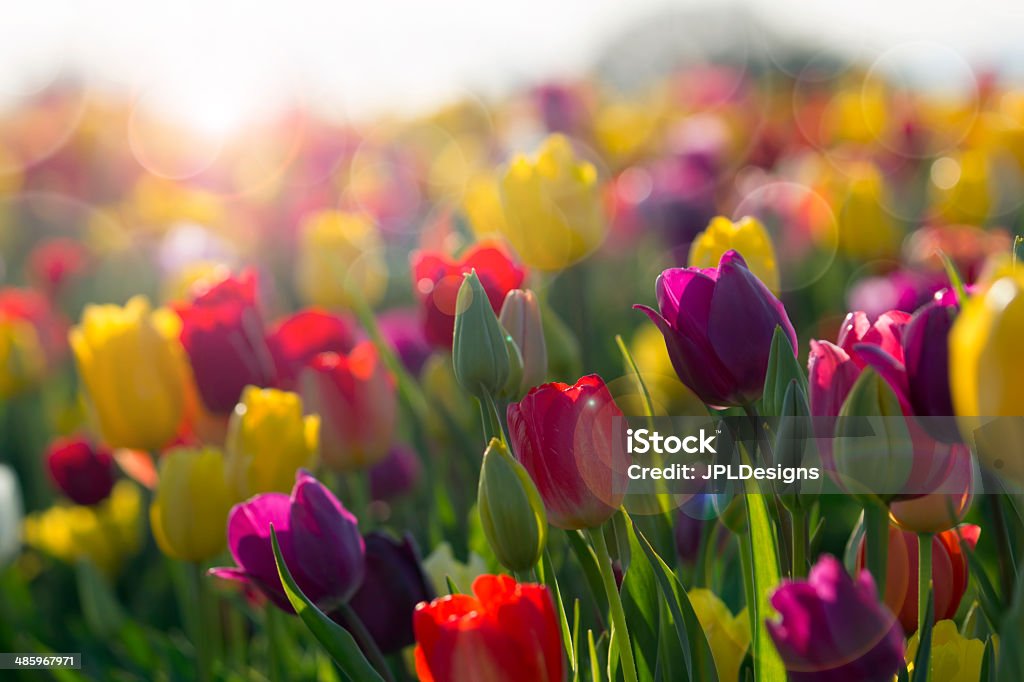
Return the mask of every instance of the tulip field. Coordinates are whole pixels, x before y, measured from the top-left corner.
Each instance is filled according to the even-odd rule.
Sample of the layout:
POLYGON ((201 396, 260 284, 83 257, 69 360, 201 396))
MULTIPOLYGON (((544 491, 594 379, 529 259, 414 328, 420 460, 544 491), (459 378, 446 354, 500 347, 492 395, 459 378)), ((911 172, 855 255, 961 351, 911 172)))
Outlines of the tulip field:
POLYGON ((726 62, 681 66, 625 91, 595 76, 519 86, 500 96, 454 98, 426 113, 342 122, 300 105, 239 127, 213 144, 182 122, 141 120, 129 96, 94 96, 74 82, 59 82, 0 113, 0 680, 216 681, 663 682, 980 682, 1024 681, 1024 264, 1024 91, 980 70, 967 93, 913 89, 859 63, 752 68, 726 62))

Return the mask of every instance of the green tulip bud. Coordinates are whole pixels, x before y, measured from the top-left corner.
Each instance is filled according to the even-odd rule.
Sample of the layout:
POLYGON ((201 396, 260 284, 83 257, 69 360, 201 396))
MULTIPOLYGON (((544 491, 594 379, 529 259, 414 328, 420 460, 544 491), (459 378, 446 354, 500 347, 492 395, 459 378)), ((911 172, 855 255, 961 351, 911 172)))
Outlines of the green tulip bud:
MULTIPOLYGON (((777 462, 783 467, 794 468, 805 466, 814 466, 816 460, 814 435, 811 428, 810 412, 805 392, 797 379, 791 379, 785 392, 775 434, 774 455, 777 462)), ((796 480, 789 485, 779 481, 776 488, 782 503, 792 511, 801 511, 805 506, 805 496, 801 494, 805 481, 796 480)))
POLYGON ((484 454, 478 492, 478 509, 484 533, 499 562, 511 571, 525 571, 533 567, 540 558, 546 544, 547 522, 545 510, 537 488, 523 466, 512 457, 504 443, 495 438, 491 440, 484 454))
POLYGON ((908 427, 897 396, 889 384, 870 368, 865 368, 857 380, 840 410, 836 425, 833 455, 836 471, 843 486, 863 501, 888 503, 899 492, 910 477, 913 461, 913 447, 908 427))
POLYGON ((509 374, 505 385, 499 393, 499 397, 511 401, 517 401, 522 397, 523 393, 521 388, 523 381, 524 361, 518 345, 511 335, 506 334, 505 341, 510 361, 509 366, 509 374))
POLYGON ((796 380, 806 396, 808 389, 807 378, 797 359, 789 339, 781 327, 777 325, 773 334, 765 380, 762 402, 762 414, 766 416, 774 416, 783 414, 783 403, 790 382, 796 380))
POLYGON ((548 358, 541 312, 536 295, 532 291, 515 289, 508 292, 504 300, 498 320, 514 341, 521 354, 522 364, 522 372, 521 379, 514 393, 516 400, 531 388, 545 382, 548 374, 548 358))
POLYGON ((453 344, 453 361, 455 376, 462 387, 481 401, 487 396, 495 396, 506 386, 510 371, 510 360, 505 333, 492 309, 485 291, 474 270, 464 280, 457 294, 453 344))

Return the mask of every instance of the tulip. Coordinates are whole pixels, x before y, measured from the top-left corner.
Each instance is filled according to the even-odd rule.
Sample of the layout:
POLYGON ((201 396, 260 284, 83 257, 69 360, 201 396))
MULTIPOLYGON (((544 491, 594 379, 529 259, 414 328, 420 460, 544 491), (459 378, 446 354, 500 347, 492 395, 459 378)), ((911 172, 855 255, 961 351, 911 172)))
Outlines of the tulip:
POLYGON ((319 443, 320 417, 315 415, 303 417, 301 399, 298 394, 272 389, 261 389, 249 386, 244 390, 241 399, 230 418, 226 443, 226 468, 229 482, 235 492, 236 499, 244 499, 256 493, 288 490, 297 470, 313 465, 317 457, 319 443))
POLYGON ((963 520, 970 508, 973 497, 973 489, 975 476, 973 462, 974 456, 967 446, 960 444, 951 445, 948 455, 942 452, 942 459, 948 459, 951 465, 948 474, 937 486, 938 491, 904 501, 894 501, 889 508, 891 518, 901 528, 918 533, 938 533, 954 527, 963 520))
POLYGON ((65 238, 50 238, 39 243, 29 254, 27 275, 33 286, 51 298, 61 295, 70 283, 84 272, 88 265, 89 256, 84 245, 73 239, 65 238))
MULTIPOLYGON (((968 585, 969 569, 966 551, 973 551, 977 543, 981 528, 973 525, 962 525, 934 535, 932 539, 932 580, 933 610, 935 622, 954 617, 968 585)), ((912 633, 918 628, 918 535, 890 525, 884 602, 898 617, 905 633, 912 633)), ((865 548, 862 540, 858 555, 858 566, 863 564, 865 548)))
POLYGON ((238 278, 228 277, 206 289, 200 288, 190 303, 176 306, 176 311, 182 320, 181 341, 187 352, 199 394, 206 409, 215 414, 226 415, 233 410, 245 385, 268 386, 274 383, 274 364, 265 337, 262 317, 256 302, 256 275, 248 270, 238 278))
POLYGON ((840 250, 851 257, 862 260, 878 259, 893 255, 897 251, 901 236, 895 221, 886 207, 886 185, 880 170, 869 161, 850 165, 845 174, 846 182, 844 187, 837 188, 836 215, 840 250))
POLYGON ((457 260, 450 259, 440 253, 420 251, 412 255, 412 274, 414 287, 424 312, 424 330, 427 341, 439 349, 452 349, 457 296, 464 279, 463 275, 475 271, 485 292, 492 308, 497 314, 508 291, 520 287, 525 276, 524 270, 512 260, 503 248, 494 243, 482 242, 470 248, 457 260))
MULTIPOLYGON (((1024 364, 1019 362, 1020 330, 1024 320, 1024 275, 999 272, 993 282, 966 302, 951 331, 949 338, 950 386, 953 403, 964 436, 969 437, 977 426, 977 417, 1018 417, 1024 404, 1024 364)), ((989 466, 998 467, 999 474, 1024 482, 1024 457, 1021 453, 1022 429, 1018 419, 997 420, 984 427, 978 447, 979 455, 989 466)))
POLYGON ((371 221, 363 214, 327 210, 308 215, 300 228, 301 238, 296 269, 296 285, 304 300, 311 304, 328 308, 351 308, 354 304, 354 295, 358 295, 367 305, 373 305, 383 296, 387 285, 387 271, 381 255, 382 246, 378 231, 371 221))
POLYGON ((489 238, 503 233, 507 231, 499 186, 495 177, 485 173, 471 178, 466 184, 464 196, 462 202, 462 210, 465 215, 470 227, 477 238, 489 238))
POLYGON ((408 534, 399 541, 379 532, 371 532, 365 536, 365 574, 361 584, 348 603, 384 655, 392 654, 415 643, 413 628, 413 614, 417 604, 434 598, 434 592, 428 584, 420 564, 419 552, 412 537, 408 534))
POLYGON ((900 666, 904 655, 903 636, 895 617, 882 605, 878 604, 874 580, 867 571, 860 571, 855 581, 848 576, 839 561, 829 555, 823 555, 812 569, 807 580, 784 581, 773 593, 770 600, 781 619, 768 621, 767 627, 793 682, 890 682, 900 666))
POLYGON ((428 557, 423 561, 423 567, 436 593, 447 593, 449 589, 449 581, 459 590, 464 591, 471 587, 476 578, 486 573, 486 565, 482 557, 470 551, 465 563, 460 562, 455 559, 450 544, 446 542, 439 543, 428 557))
POLYGON ((234 498, 225 476, 223 454, 215 448, 193 449, 179 447, 170 450, 162 455, 159 468, 159 483, 150 511, 150 522, 157 545, 166 556, 183 561, 201 562, 219 553, 225 546, 224 526, 234 498))
POLYGON ((67 347, 67 329, 63 318, 54 310, 53 305, 46 297, 34 290, 11 287, 0 288, 0 321, 14 322, 18 321, 27 322, 35 330, 35 337, 44 356, 46 364, 50 367, 64 358, 67 347))
POLYGON ((392 348, 407 371, 414 376, 419 375, 432 350, 424 334, 418 313, 415 309, 394 309, 381 314, 377 320, 380 331, 382 335, 392 348))
POLYGON ((318 355, 300 375, 300 391, 308 411, 320 415, 320 456, 325 465, 337 472, 362 470, 382 460, 387 454, 392 442, 397 416, 397 399, 394 381, 381 360, 372 341, 362 341, 347 355, 328 353, 318 355))
POLYGON ((300 311, 279 321, 268 334, 267 343, 275 365, 278 389, 295 390, 300 372, 319 354, 328 352, 349 353, 356 343, 356 331, 354 325, 349 319, 318 309, 313 308, 300 311))
POLYGON ((950 224, 962 223, 984 225, 994 204, 999 200, 995 190, 997 186, 992 181, 991 165, 986 152, 979 149, 972 149, 952 157, 942 157, 933 162, 930 175, 931 182, 929 187, 933 209, 941 221, 950 224))
POLYGON ((512 458, 503 442, 493 437, 484 454, 479 483, 478 506, 483 531, 499 562, 511 571, 528 571, 539 561, 546 543, 547 523, 544 507, 536 487, 524 467, 512 458))
POLYGON ((688 262, 689 268, 715 268, 723 254, 730 250, 735 250, 743 256, 752 274, 764 283, 776 295, 780 289, 780 282, 776 256, 771 239, 762 223, 755 218, 747 216, 735 222, 719 215, 711 220, 707 228, 697 236, 691 244, 688 262))
POLYGON ((363 581, 365 544, 358 530, 358 521, 330 491, 305 471, 299 471, 290 495, 274 492, 261 494, 233 507, 228 517, 227 528, 228 547, 237 566, 211 569, 211 575, 238 582, 257 589, 281 609, 289 613, 293 610, 282 588, 271 543, 270 526, 274 527, 284 561, 300 589, 322 610, 329 612, 348 601, 363 581))
POLYGON ((6 319, 0 316, 0 373, 0 398, 10 398, 25 392, 40 384, 46 374, 46 358, 33 325, 26 320, 18 319, 6 319))
POLYGON ((719 680, 738 680, 740 667, 751 641, 750 624, 746 609, 734 616, 722 600, 709 589, 692 589, 687 595, 710 648, 719 680))
POLYGON ((506 340, 507 333, 502 329, 475 271, 465 277, 457 297, 452 356, 455 375, 462 388, 483 402, 488 396, 493 397, 503 390, 508 382, 513 365, 509 346, 506 340))
POLYGON ((792 350, 797 347, 796 335, 782 304, 748 269, 742 257, 734 251, 728 251, 722 256, 717 269, 677 268, 666 270, 657 279, 656 289, 660 312, 639 305, 633 307, 644 311, 661 331, 674 367, 681 381, 710 406, 736 406, 751 403, 761 397, 775 328, 779 325, 787 336, 792 350))
POLYGON ((523 262, 540 270, 553 271, 563 269, 581 260, 597 249, 605 239, 608 227, 603 211, 596 170, 593 165, 577 158, 568 139, 559 133, 546 138, 535 158, 518 155, 510 162, 499 182, 505 221, 502 233, 523 262))
POLYGON ((85 505, 95 505, 108 497, 115 483, 117 471, 111 451, 102 447, 95 447, 86 439, 58 438, 50 445, 46 457, 47 467, 53 480, 61 491, 76 504, 85 505))
POLYGON ((369 484, 371 499, 385 501, 400 497, 411 492, 417 485, 422 475, 422 466, 418 454, 408 446, 398 443, 393 446, 384 459, 371 467, 369 471, 369 484))
POLYGON ((560 630, 551 596, 546 586, 517 582, 509 576, 484 575, 473 581, 473 595, 458 594, 446 596, 418 605, 412 619, 417 645, 415 652, 416 672, 422 682, 520 682, 526 680, 537 682, 562 682, 565 672, 560 630))
POLYGON ((90 305, 85 308, 81 323, 70 332, 70 340, 84 385, 96 414, 103 439, 108 446, 147 450, 155 450, 167 444, 175 435, 183 417, 185 397, 185 383, 182 370, 183 354, 178 337, 180 325, 177 318, 167 310, 151 311, 146 297, 134 297, 123 307, 112 305, 90 305))
POLYGON ((564 529, 595 528, 610 518, 621 504, 626 486, 626 464, 615 459, 623 455, 613 443, 613 426, 615 419, 624 415, 614 402, 603 380, 597 374, 581 377, 574 385, 548 383, 531 389, 523 399, 508 406, 507 417, 510 439, 516 459, 523 465, 536 485, 545 506, 551 524, 564 529))
MULTIPOLYGON (((954 620, 940 620, 934 626, 931 632, 930 653, 928 664, 927 679, 936 682, 975 682, 982 679, 982 664, 985 651, 985 643, 978 639, 970 639, 960 634, 954 620)), ((919 645, 919 633, 915 633, 908 641, 906 656, 909 673, 914 674, 914 665, 919 645)))
POLYGON ((21 544, 23 510, 20 486, 13 470, 5 464, 0 464, 0 570, 18 555, 21 544))
POLYGON ((107 575, 114 575, 126 559, 138 552, 142 542, 142 496, 138 487, 127 480, 120 480, 114 487, 109 497, 98 505, 90 506, 77 505, 69 506, 57 505, 29 515, 24 520, 23 535, 26 545, 69 564, 87 559, 107 575))
POLYGON ((501 308, 499 320, 503 328, 516 344, 523 362, 522 378, 515 397, 523 395, 529 389, 544 382, 548 372, 548 360, 541 314, 536 295, 530 290, 514 289, 507 294, 501 308))

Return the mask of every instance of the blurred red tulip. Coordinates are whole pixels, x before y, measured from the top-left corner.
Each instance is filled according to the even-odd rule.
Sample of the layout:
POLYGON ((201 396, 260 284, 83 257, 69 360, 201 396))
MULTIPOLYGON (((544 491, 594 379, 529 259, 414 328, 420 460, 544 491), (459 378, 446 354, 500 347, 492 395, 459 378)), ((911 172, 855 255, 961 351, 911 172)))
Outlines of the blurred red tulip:
POLYGON ((327 352, 348 353, 355 344, 355 325, 347 318, 315 308, 300 311, 277 322, 267 336, 267 344, 274 359, 277 375, 278 387, 287 390, 294 390, 300 373, 318 354, 327 352))
POLYGON ((95 505, 108 497, 114 485, 117 471, 112 453, 105 448, 93 446, 89 441, 79 438, 58 438, 50 445, 46 457, 47 467, 53 480, 61 491, 76 504, 85 505, 95 505))

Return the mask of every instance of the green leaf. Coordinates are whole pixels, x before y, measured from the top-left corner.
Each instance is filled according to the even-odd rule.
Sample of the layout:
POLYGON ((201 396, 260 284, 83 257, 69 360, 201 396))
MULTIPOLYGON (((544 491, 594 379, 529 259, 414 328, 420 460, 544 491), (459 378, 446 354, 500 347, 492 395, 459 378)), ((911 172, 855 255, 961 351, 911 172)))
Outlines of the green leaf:
POLYGON ((91 632, 99 639, 106 639, 117 634, 125 620, 123 610, 106 578, 101 575, 93 563, 88 560, 82 560, 76 563, 77 586, 83 614, 91 632))
POLYGON ((621 590, 623 607, 632 640, 638 677, 642 681, 655 679, 659 650, 660 595, 653 569, 638 543, 635 533, 631 532, 632 524, 622 524, 621 530, 622 540, 628 542, 627 551, 635 556, 623 579, 621 590))
POLYGON ((947 254, 940 250, 937 252, 942 262, 951 285, 957 296, 957 303, 962 306, 966 302, 967 298, 966 292, 962 278, 957 268, 947 254))
POLYGON ((271 524, 271 538, 275 561, 284 591, 290 603, 302 621, 347 677, 354 682, 383 682, 383 679, 365 658, 351 634, 324 614, 301 590, 292 576, 282 556, 275 530, 271 524))
POLYGON ((923 626, 918 630, 918 647, 914 661, 914 673, 913 678, 914 682, 927 682, 930 673, 931 637, 933 627, 934 613, 933 593, 929 592, 928 602, 926 606, 923 626))
POLYGON ((542 556, 540 568, 542 580, 551 592, 558 614, 564 646, 573 672, 576 673, 576 658, 574 652, 574 639, 571 634, 556 574, 551 561, 549 551, 545 549, 542 556))
POLYGON ((806 396, 808 390, 807 378, 796 356, 790 340, 781 327, 776 325, 773 335, 765 380, 761 414, 768 416, 776 416, 781 414, 785 393, 790 382, 795 379, 806 396))
POLYGON ((997 589, 991 581, 983 565, 976 555, 974 550, 967 543, 960 543, 968 560, 970 579, 975 583, 978 602, 991 629, 996 630, 1002 616, 1004 602, 997 589))
POLYGON ((589 629, 587 631, 589 658, 591 670, 591 679, 595 682, 597 682, 602 679, 600 672, 597 649, 594 638, 593 630, 589 629))
POLYGON ((686 593, 675 574, 654 550, 650 543, 635 523, 631 523, 633 538, 641 551, 636 554, 637 558, 642 554, 646 558, 660 589, 663 602, 667 605, 670 616, 670 623, 660 622, 658 628, 674 630, 676 637, 673 643, 681 651, 683 659, 683 667, 678 678, 696 681, 717 680, 717 674, 710 648, 706 638, 686 593))
POLYGON ((593 551, 583 537, 581 531, 571 531, 566 531, 566 535, 578 561, 581 566, 591 594, 595 601, 597 613, 602 614, 608 614, 608 602, 596 557, 593 551))
POLYGON ((989 636, 986 640, 983 656, 981 670, 979 678, 980 682, 998 682, 998 668, 996 664, 996 655, 993 638, 989 636))
POLYGON ((747 492, 744 498, 749 532, 739 541, 749 543, 752 560, 752 575, 748 577, 752 582, 754 599, 748 606, 752 611, 756 627, 752 631, 752 643, 755 672, 755 679, 759 682, 786 682, 786 673, 784 665, 768 634, 766 623, 772 611, 769 602, 769 594, 780 582, 779 560, 773 533, 763 495, 758 492, 756 482, 748 480, 746 484, 747 492))
POLYGON ((1019 645, 1022 631, 1024 633, 1024 570, 1018 574, 1013 594, 1012 604, 1004 616, 1000 629, 1000 643, 998 655, 998 679, 1013 680, 1024 680, 1024 649, 1019 645))

